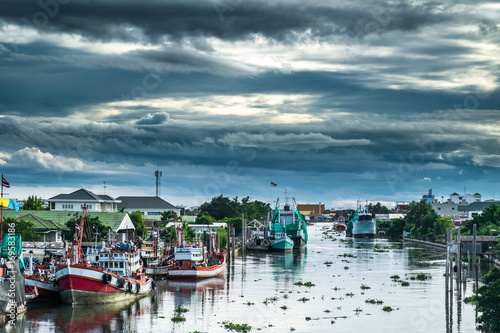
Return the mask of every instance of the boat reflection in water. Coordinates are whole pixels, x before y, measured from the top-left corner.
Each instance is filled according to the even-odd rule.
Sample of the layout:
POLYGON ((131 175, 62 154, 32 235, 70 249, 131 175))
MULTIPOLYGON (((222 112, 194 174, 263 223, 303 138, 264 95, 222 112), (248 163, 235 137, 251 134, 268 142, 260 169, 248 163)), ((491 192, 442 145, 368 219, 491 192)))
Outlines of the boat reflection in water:
POLYGON ((209 278, 201 280, 170 280, 166 281, 166 287, 168 291, 173 292, 180 292, 184 294, 190 294, 196 292, 205 291, 209 289, 216 290, 221 290, 225 288, 225 279, 223 275, 218 277, 209 278))
POLYGON ((64 332, 80 333, 91 332, 125 332, 130 330, 130 324, 133 318, 146 313, 151 308, 152 302, 152 296, 140 299, 114 303, 97 305, 73 306, 63 306, 58 310, 57 324, 58 328, 64 332))

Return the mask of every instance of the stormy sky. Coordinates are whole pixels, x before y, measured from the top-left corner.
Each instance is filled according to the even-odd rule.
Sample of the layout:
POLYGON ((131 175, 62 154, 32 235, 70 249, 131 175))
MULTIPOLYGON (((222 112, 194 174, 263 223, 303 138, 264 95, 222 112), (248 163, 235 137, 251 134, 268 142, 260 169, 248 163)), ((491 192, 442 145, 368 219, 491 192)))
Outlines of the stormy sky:
POLYGON ((161 196, 169 202, 190 207, 210 200, 213 196, 245 197, 270 202, 285 189, 301 203, 324 202, 328 208, 353 207, 357 199, 387 203, 418 199, 431 188, 440 197, 456 192, 481 193, 484 199, 500 198, 499 92, 500 54, 500 4, 494 1, 288 1, 199 0, 195 1, 63 0, 1 0, 0 11, 0 169, 10 184, 9 197, 22 199, 32 194, 45 198, 83 188, 96 192, 112 195, 155 195, 155 169, 163 171, 161 196), (271 190, 270 181, 279 185, 271 190))

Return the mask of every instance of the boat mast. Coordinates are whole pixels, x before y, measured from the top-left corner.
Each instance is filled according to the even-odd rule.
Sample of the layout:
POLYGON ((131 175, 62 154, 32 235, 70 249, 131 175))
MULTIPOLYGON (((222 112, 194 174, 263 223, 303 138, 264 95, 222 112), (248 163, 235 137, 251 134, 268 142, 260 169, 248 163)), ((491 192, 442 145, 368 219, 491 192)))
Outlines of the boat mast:
POLYGON ((84 224, 86 209, 86 204, 84 204, 83 207, 82 215, 81 219, 79 223, 75 224, 75 229, 77 230, 77 234, 74 238, 70 251, 68 254, 67 259, 73 260, 73 264, 77 264, 83 261, 84 257, 84 255, 81 246, 84 229, 84 224))

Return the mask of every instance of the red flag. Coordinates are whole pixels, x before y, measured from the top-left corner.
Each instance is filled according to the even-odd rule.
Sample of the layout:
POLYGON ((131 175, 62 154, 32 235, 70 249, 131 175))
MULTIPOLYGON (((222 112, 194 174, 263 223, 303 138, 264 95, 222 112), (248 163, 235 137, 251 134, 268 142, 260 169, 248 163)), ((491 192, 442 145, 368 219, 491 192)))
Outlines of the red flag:
POLYGON ((7 182, 3 176, 2 174, 2 186, 8 188, 10 188, 10 184, 7 182))

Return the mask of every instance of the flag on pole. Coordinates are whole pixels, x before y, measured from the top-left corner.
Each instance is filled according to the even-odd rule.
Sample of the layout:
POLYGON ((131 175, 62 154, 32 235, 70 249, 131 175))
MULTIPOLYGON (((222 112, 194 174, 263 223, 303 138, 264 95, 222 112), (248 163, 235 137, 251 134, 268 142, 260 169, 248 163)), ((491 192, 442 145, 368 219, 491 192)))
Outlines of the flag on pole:
POLYGON ((78 230, 82 230, 82 228, 77 224, 75 224, 75 228, 78 230))
POLYGON ((277 184, 272 181, 271 182, 271 186, 273 187, 277 187, 277 184))
POLYGON ((10 184, 7 182, 3 176, 2 174, 2 186, 8 188, 10 188, 10 184))

